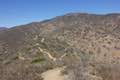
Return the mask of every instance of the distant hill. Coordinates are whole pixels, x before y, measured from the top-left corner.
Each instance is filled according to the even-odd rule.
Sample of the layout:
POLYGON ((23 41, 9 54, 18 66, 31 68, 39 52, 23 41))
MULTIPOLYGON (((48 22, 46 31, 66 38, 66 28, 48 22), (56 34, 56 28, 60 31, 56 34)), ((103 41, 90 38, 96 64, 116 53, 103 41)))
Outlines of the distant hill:
MULTIPOLYGON (((94 64, 90 63, 91 67, 88 68, 96 69, 96 64, 100 63, 102 64, 110 62, 110 64, 114 62, 119 64, 120 50, 120 14, 110 14, 102 15, 83 13, 69 13, 69 14, 58 16, 52 19, 43 21, 41 22, 35 22, 28 24, 14 27, 6 30, 6 28, 0 28, 0 30, 4 30, 6 31, 0 33, 0 66, 1 70, 0 75, 1 80, 39 80, 40 76, 37 75, 40 74, 44 71, 53 68, 57 66, 68 66, 68 68, 71 64, 73 66, 70 71, 75 69, 72 69, 78 64, 82 65, 80 63, 81 60, 86 61, 90 61, 89 59, 92 54, 92 59, 96 59, 95 60, 94 64), (84 58, 85 56, 85 59, 81 59, 84 58), (22 76, 25 75, 24 77, 22 76)), ((105 78, 102 74, 95 72, 97 73, 89 74, 97 77, 99 76, 105 80, 110 80, 110 78, 106 79, 105 78)), ((95 80, 103 80, 101 79, 92 79, 95 80)), ((85 80, 92 80, 90 79, 82 79, 85 80)), ((81 70, 80 68, 79 70, 75 70, 77 71, 81 70)), ((113 80, 112 77, 111 80, 113 80)), ((78 80, 80 79, 75 79, 78 80)))
POLYGON ((2 30, 6 30, 8 28, 4 27, 0 27, 0 32, 2 30))

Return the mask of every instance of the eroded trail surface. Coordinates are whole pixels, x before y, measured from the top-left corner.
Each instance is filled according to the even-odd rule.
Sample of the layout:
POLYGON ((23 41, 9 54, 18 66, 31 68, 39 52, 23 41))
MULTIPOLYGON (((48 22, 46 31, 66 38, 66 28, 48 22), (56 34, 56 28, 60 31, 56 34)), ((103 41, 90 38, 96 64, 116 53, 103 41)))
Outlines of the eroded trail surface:
POLYGON ((63 69, 64 68, 54 68, 54 69, 46 71, 47 72, 42 73, 43 80, 65 80, 67 77, 67 75, 62 75, 61 72, 63 69))

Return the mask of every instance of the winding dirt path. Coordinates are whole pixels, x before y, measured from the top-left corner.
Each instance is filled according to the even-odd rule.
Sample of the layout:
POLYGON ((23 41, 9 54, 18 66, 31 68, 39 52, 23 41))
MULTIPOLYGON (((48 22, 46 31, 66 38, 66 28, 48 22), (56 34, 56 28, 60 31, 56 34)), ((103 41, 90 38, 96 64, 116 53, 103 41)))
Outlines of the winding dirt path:
POLYGON ((61 75, 61 71, 65 68, 54 68, 54 69, 46 71, 47 72, 42 73, 42 76, 44 80, 65 80, 67 77, 67 75, 61 75))

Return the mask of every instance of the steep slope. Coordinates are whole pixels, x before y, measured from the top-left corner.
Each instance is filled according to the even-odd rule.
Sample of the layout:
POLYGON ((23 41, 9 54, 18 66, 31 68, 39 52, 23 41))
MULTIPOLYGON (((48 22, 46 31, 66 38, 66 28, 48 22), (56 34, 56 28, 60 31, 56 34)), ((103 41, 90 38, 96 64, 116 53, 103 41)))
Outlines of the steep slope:
POLYGON ((72 62, 74 63, 79 62, 80 57, 81 53, 87 54, 90 55, 94 55, 98 62, 104 62, 104 59, 109 62, 119 62, 119 60, 115 61, 120 57, 120 35, 119 37, 120 31, 120 22, 119 24, 120 18, 120 14, 115 14, 99 15, 83 13, 70 13, 65 15, 56 17, 50 20, 48 20, 41 22, 35 22, 25 25, 23 25, 11 28, 4 31, 0 33, 0 65, 2 70, 1 71, 1 76, 0 76, 2 80, 7 80, 11 78, 11 80, 21 79, 24 80, 40 80, 40 76, 36 76, 47 69, 52 68, 57 66, 61 66, 70 64, 72 62), (19 74, 21 74, 23 73, 27 76, 23 78, 23 76, 20 77, 19 74), (15 73, 16 75, 14 76, 10 73, 15 73), (6 72, 9 76, 5 76, 6 72), (30 72, 29 75, 25 73, 30 72), (40 70, 36 71, 36 68, 38 69, 40 70), (10 68, 10 70, 6 69, 10 68), (30 73, 32 73, 32 77, 31 75, 30 73))

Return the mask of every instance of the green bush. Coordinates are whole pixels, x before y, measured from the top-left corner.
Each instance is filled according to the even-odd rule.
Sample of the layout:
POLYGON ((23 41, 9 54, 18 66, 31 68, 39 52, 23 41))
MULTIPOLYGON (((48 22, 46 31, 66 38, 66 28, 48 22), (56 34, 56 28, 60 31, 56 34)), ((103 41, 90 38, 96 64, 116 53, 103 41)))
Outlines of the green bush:
POLYGON ((39 63, 45 61, 45 59, 40 57, 33 59, 31 63, 39 63))

